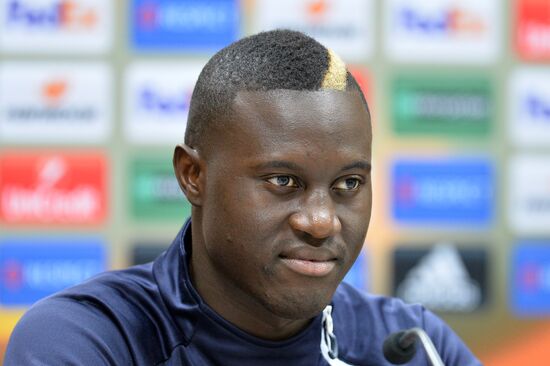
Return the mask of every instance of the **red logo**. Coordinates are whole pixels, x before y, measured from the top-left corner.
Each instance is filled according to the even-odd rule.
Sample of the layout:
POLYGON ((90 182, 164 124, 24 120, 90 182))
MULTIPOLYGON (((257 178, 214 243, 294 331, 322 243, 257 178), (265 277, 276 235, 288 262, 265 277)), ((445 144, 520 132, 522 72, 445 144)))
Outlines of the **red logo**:
POLYGON ((55 106, 59 104, 62 98, 66 95, 67 89, 67 81, 61 79, 57 80, 57 79, 45 83, 42 88, 42 95, 47 104, 50 105, 55 106))
POLYGON ((139 7, 138 12, 138 17, 139 23, 143 28, 148 30, 152 30, 156 27, 158 14, 158 6, 153 2, 145 2, 139 7))
POLYGON ((99 154, 81 153, 65 154, 43 153, 25 153, 23 154, 6 154, 0 158, 0 220, 10 224, 97 224, 103 221, 106 215, 107 198, 106 165, 104 157, 99 154))
POLYGON ((306 3, 306 12, 313 22, 318 22, 324 20, 328 10, 329 6, 326 0, 313 0, 306 3))
POLYGON ((362 67, 356 66, 348 66, 348 70, 353 76, 357 82, 366 99, 369 104, 369 107, 371 107, 371 99, 370 90, 371 92, 369 76, 366 69, 362 67))
POLYGON ((3 273, 0 278, 4 280, 3 281, 7 289, 19 289, 22 285, 23 282, 22 267, 20 263, 13 260, 9 260, 4 263, 3 273))
POLYGON ((376 121, 373 115, 373 100, 371 84, 371 80, 366 68, 358 66, 348 66, 348 70, 353 76, 357 82, 367 101, 371 117, 372 122, 376 121))
POLYGON ((516 47, 521 57, 528 60, 550 60, 550 1, 546 0, 516 0, 516 22, 515 33, 516 47))
POLYGON ((523 287, 525 291, 534 292, 538 290, 540 286, 540 277, 542 270, 541 266, 533 263, 526 263, 523 267, 520 272, 520 283, 523 287))

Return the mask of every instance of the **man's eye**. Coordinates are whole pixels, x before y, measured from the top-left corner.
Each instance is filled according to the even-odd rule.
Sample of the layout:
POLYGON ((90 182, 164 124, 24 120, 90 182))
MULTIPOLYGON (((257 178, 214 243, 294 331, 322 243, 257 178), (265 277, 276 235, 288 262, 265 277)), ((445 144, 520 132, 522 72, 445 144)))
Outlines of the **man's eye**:
POLYGON ((358 189, 361 183, 360 179, 354 178, 347 178, 337 182, 334 186, 334 189, 338 190, 347 191, 352 191, 358 189))
POLYGON ((275 177, 269 178, 267 181, 275 185, 285 187, 298 187, 296 181, 293 177, 289 176, 277 176, 275 177))

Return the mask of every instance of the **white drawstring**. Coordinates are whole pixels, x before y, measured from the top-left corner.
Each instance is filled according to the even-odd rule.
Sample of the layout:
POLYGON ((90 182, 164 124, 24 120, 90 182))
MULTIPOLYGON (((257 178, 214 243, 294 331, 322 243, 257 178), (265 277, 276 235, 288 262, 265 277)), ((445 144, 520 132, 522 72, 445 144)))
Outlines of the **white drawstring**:
POLYGON ((336 338, 333 331, 332 306, 328 305, 323 311, 322 323, 321 342, 320 344, 321 352, 323 356, 330 366, 352 366, 338 359, 338 347, 336 338))

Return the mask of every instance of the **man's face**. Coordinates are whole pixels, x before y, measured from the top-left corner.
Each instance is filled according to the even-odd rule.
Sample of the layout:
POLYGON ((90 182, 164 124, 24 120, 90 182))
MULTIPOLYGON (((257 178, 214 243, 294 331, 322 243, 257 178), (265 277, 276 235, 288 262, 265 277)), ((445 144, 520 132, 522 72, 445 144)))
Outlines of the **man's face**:
POLYGON ((280 90, 269 92, 240 92, 235 99, 230 119, 221 130, 216 130, 205 152, 206 168, 204 193, 201 210, 203 244, 206 255, 193 264, 198 273, 212 273, 213 288, 237 290, 231 292, 237 302, 245 304, 252 301, 277 316, 288 319, 306 319, 315 316, 329 303, 336 288, 356 258, 363 244, 371 213, 371 133, 369 117, 358 93, 335 91, 298 91, 280 90))

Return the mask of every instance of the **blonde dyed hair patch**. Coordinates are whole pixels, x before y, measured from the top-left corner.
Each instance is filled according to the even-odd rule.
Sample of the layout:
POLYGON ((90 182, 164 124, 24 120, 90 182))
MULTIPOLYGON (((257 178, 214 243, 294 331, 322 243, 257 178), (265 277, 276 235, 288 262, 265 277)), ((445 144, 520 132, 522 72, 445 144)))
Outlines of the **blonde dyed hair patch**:
POLYGON ((324 89, 331 89, 345 91, 347 84, 347 70, 345 64, 341 58, 334 52, 330 49, 328 49, 329 62, 327 70, 322 82, 321 87, 324 89))

